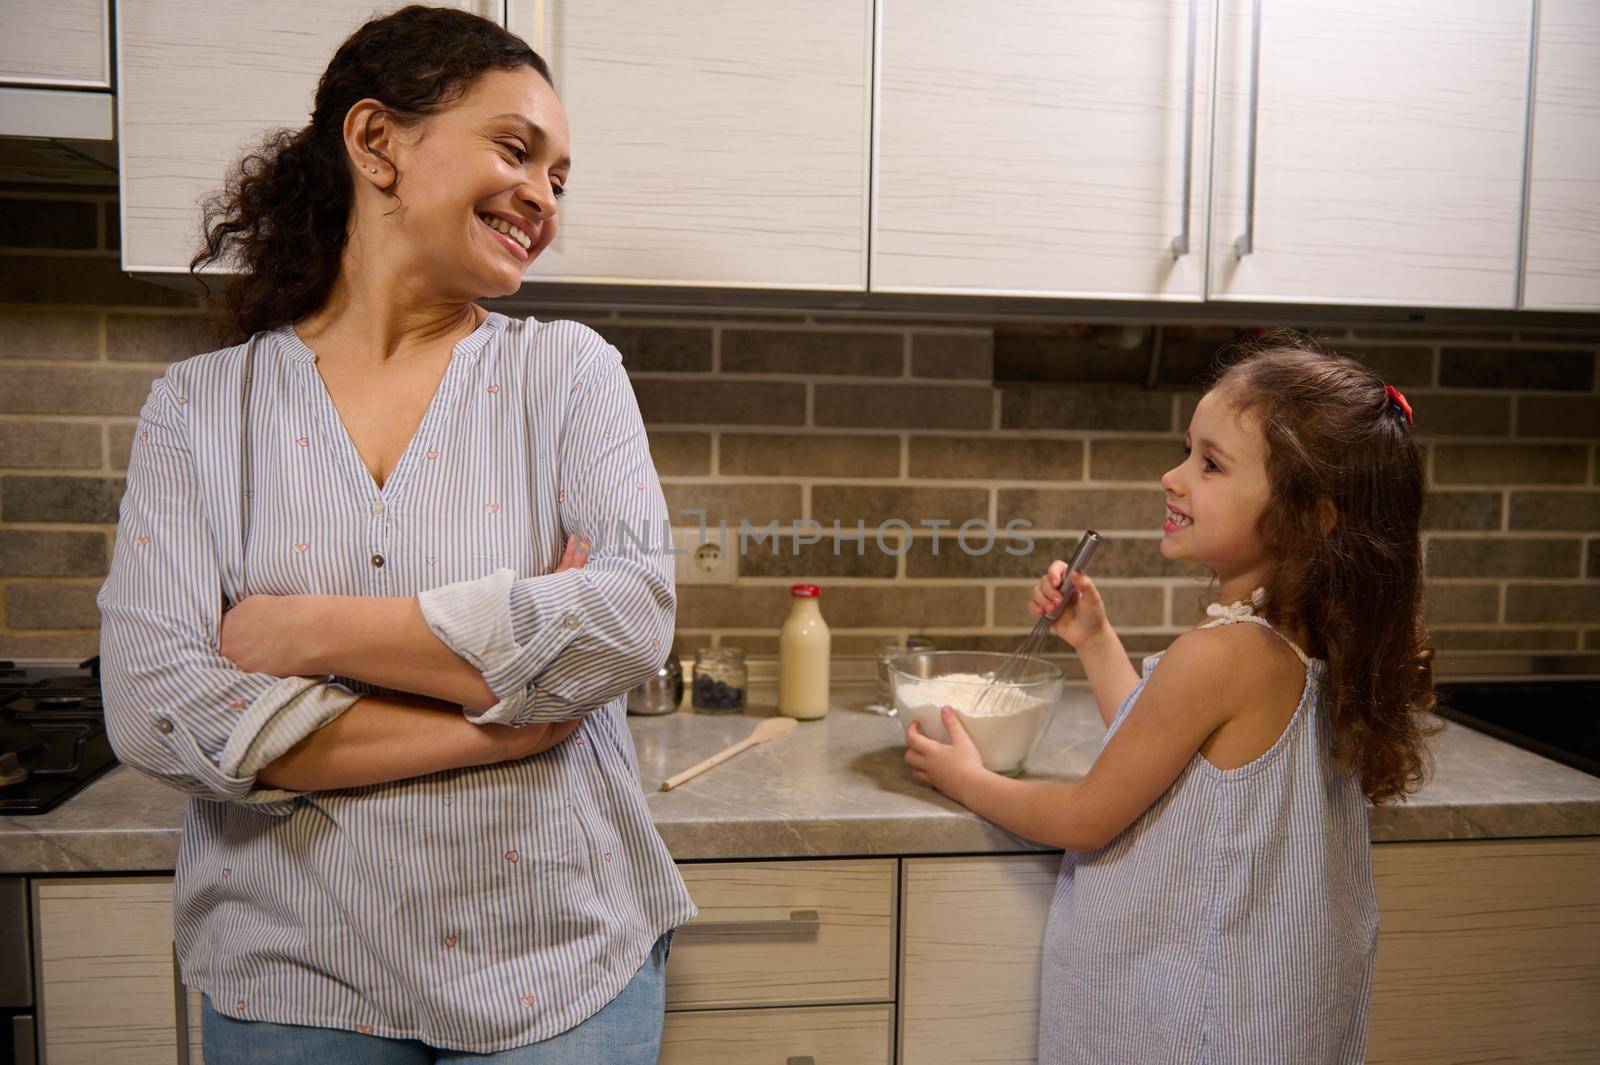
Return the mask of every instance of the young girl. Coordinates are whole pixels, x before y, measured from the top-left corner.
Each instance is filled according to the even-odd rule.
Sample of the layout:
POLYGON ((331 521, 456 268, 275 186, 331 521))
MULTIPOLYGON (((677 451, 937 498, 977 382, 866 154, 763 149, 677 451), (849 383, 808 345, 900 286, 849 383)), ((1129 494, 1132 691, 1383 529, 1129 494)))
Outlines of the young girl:
MULTIPOLYGON (((1423 779, 1425 730, 1415 712, 1432 706, 1432 671, 1419 620, 1423 473, 1406 400, 1356 362, 1279 339, 1249 354, 1223 373, 1193 412, 1182 463, 1167 473, 1163 556, 1210 568, 1221 588, 1207 620, 1134 672, 1092 580, 1071 574, 1078 595, 1052 628, 1080 655, 1108 732, 1095 763, 1080 784, 1013 780, 988 772, 949 706, 943 710, 952 743, 939 743, 911 726, 907 759, 917 777, 1011 832, 1066 849, 1044 943, 1039 1038, 1040 1063, 1342 1063, 1363 1061, 1377 929, 1367 805, 1399 798, 1423 779)), ((1056 561, 1032 594, 1036 616, 1061 603, 1064 563, 1056 561)))

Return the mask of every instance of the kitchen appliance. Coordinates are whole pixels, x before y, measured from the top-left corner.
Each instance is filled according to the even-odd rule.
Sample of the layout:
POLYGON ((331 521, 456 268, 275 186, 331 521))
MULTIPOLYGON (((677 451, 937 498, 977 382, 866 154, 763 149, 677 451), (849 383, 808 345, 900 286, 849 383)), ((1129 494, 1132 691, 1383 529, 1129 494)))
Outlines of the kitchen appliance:
POLYGON ((684 675, 679 658, 674 650, 669 652, 666 660, 654 675, 632 689, 627 695, 627 713, 644 716, 669 714, 676 711, 681 702, 684 690, 684 675))
POLYGON ((36 1065, 36 1044, 27 883, 22 877, 0 877, 0 1065, 36 1065))
POLYGON ((1448 679, 1435 682, 1440 716, 1600 778, 1600 671, 1588 674, 1448 679))
POLYGON ((109 92, 80 89, 0 86, 0 181, 83 185, 116 188, 118 164, 115 137, 115 99, 109 92))
POLYGON ((50 663, 21 666, 11 661, 0 661, 0 816, 36 814, 51 810, 118 763, 106 733, 98 676, 99 656, 74 666, 70 663, 50 663))

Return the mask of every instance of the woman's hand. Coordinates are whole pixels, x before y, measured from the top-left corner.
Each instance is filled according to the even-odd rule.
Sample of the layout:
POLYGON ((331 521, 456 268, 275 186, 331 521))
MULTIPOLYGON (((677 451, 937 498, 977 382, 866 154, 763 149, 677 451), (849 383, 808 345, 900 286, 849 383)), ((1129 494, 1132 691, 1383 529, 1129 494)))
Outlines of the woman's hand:
POLYGON ((952 799, 965 805, 969 787, 974 780, 989 772, 983 765, 981 756, 953 708, 945 705, 941 710, 941 719, 951 738, 951 743, 942 743, 924 734, 918 721, 913 720, 907 730, 907 749, 905 760, 912 769, 914 779, 921 783, 930 784, 952 799))
MULTIPOLYGON (((502 755, 497 761, 521 760, 550 749, 567 739, 582 723, 583 718, 568 721, 535 724, 518 727, 499 725, 481 725, 495 736, 502 755)), ((591 544, 575 534, 569 534, 561 560, 552 573, 582 568, 588 563, 591 544)))
MULTIPOLYGON (((1069 576, 1070 586, 1077 588, 1077 594, 1052 625, 1051 631, 1078 651, 1111 630, 1102 599, 1092 580, 1079 570, 1069 576)), ((1029 609, 1037 618, 1057 609, 1063 600, 1062 585, 1067 563, 1056 559, 1034 589, 1029 609)))
POLYGON ((576 534, 569 534, 563 555, 558 564, 552 572, 562 572, 567 570, 583 568, 588 563, 591 546, 587 540, 582 539, 576 534))
POLYGON ((294 596, 252 595, 222 614, 219 653, 246 672, 261 673, 279 678, 319 674, 306 650, 304 637, 312 627, 316 596, 294 596))
POLYGON ((582 717, 568 721, 534 724, 518 727, 495 725, 479 726, 487 730, 494 730, 501 756, 494 761, 513 761, 533 756, 554 747, 563 741, 582 724, 582 717))

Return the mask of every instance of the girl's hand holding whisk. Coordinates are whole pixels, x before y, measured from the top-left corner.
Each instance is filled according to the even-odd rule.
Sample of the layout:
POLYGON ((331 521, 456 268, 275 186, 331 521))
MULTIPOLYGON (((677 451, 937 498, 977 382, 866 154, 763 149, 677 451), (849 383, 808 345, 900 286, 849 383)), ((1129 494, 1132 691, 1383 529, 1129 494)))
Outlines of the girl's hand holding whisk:
POLYGON ((1096 639, 1111 631, 1103 601, 1092 580, 1079 570, 1067 577, 1065 561, 1055 560, 1034 589, 1029 609, 1035 617, 1045 616, 1059 609, 1060 613, 1050 630, 1079 652, 1096 639), (1069 588, 1076 588, 1077 593, 1063 609, 1063 581, 1070 578, 1069 588))

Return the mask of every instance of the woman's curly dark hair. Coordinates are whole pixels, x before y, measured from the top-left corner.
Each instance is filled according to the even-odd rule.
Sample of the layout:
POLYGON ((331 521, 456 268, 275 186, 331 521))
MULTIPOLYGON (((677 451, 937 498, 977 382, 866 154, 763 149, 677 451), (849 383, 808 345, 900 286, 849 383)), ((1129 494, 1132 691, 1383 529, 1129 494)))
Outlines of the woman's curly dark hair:
POLYGON ((455 9, 412 5, 364 24, 339 46, 318 83, 310 124, 298 130, 276 130, 232 168, 222 190, 203 204, 202 247, 190 262, 190 274, 211 295, 197 271, 222 260, 238 271, 218 308, 227 328, 244 337, 297 320, 322 306, 339 272, 353 196, 351 171, 343 138, 343 125, 350 108, 365 98, 377 99, 401 124, 414 125, 459 99, 484 72, 530 67, 550 83, 549 67, 523 40, 492 21, 455 9))
POLYGON ((1426 737, 1437 729, 1420 716, 1434 706, 1432 655, 1422 623, 1423 554, 1420 530, 1426 487, 1422 454, 1406 418, 1392 402, 1379 378, 1354 359, 1321 351, 1296 334, 1278 332, 1240 350, 1211 385, 1234 407, 1255 415, 1267 444, 1270 498, 1257 529, 1274 562, 1266 587, 1265 616, 1306 631, 1310 653, 1328 661, 1327 691, 1336 760, 1358 776, 1368 799, 1381 805, 1419 787, 1427 773, 1426 737))

